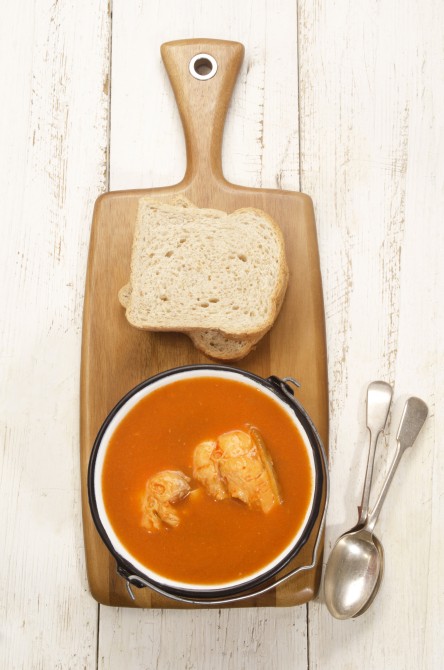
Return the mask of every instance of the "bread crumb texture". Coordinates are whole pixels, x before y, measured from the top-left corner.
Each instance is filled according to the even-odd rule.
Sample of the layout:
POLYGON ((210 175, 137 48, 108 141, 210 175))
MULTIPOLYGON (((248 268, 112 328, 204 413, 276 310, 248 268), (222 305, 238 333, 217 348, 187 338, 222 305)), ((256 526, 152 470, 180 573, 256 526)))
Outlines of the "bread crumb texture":
POLYGON ((130 284, 121 289, 119 299, 127 309, 127 319, 133 326, 153 330, 169 330, 186 332, 196 330, 216 330, 210 346, 217 351, 223 344, 222 335, 251 338, 263 334, 274 322, 287 284, 288 274, 282 234, 276 223, 266 213, 250 208, 240 209, 228 215, 218 210, 196 208, 183 197, 178 204, 164 204, 149 198, 142 198, 139 204, 132 254, 130 284))

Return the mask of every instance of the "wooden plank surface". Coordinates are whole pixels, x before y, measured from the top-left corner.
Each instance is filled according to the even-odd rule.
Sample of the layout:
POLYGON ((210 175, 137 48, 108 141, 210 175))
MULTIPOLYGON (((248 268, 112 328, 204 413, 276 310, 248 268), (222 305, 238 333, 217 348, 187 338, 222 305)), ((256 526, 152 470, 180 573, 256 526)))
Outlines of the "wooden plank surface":
POLYGON ((3 305, 1 359, 1 430, 2 434, 0 512, 2 535, 0 601, 0 668, 80 668, 96 666, 97 609, 87 591, 80 506, 80 475, 78 465, 78 399, 82 298, 92 205, 98 193, 105 188, 108 137, 108 52, 110 24, 106 3, 18 2, 2 6, 0 76, 2 95, 0 116, 1 174, 1 292, 3 305))
POLYGON ((353 2, 301 2, 299 7, 300 69, 301 187, 313 195, 316 206, 326 304, 330 383, 331 453, 332 498, 328 518, 326 556, 337 536, 357 522, 356 504, 360 497, 366 462, 365 387, 370 378, 382 378, 395 384, 395 406, 392 415, 390 435, 379 448, 376 462, 377 488, 393 454, 397 424, 405 395, 420 395, 430 406, 430 417, 417 443, 402 461, 375 531, 385 547, 385 579, 372 608, 360 619, 344 622, 332 620, 321 600, 309 607, 310 668, 441 668, 443 641, 435 632, 444 612, 444 580, 437 567, 443 559, 444 502, 437 492, 444 489, 443 468, 444 462, 437 438, 444 426, 439 389, 443 373, 443 273, 436 258, 443 250, 442 206, 444 193, 443 134, 443 4, 438 2, 359 3, 359 11, 353 2))
MULTIPOLYGON (((419 393, 431 406, 431 417, 415 451, 405 456, 377 528, 386 549, 386 577, 379 596, 365 618, 349 622, 332 621, 321 600, 307 608, 232 610, 206 612, 136 611, 97 607, 87 594, 80 517, 77 414, 82 300, 92 202, 105 187, 108 71, 108 18, 106 2, 39 2, 33 8, 22 0, 2 8, 0 81, 5 94, 0 109, 1 264, 4 317, 2 324, 2 431, 0 515, 4 538, 0 578, 2 622, 0 629, 0 666, 7 668, 280 668, 375 668, 441 669, 444 650, 441 622, 444 614, 443 560, 444 484, 442 385, 444 374, 443 256, 443 42, 444 8, 439 0, 380 3, 337 0, 209 3, 166 0, 143 3, 114 1, 111 143, 111 189, 175 183, 183 174, 185 155, 179 119, 161 68, 155 62, 161 41, 202 35, 243 41, 248 50, 228 116, 224 139, 224 172, 229 180, 251 186, 299 188, 298 119, 301 123, 301 188, 313 196, 321 254, 328 333, 333 488, 326 547, 355 520, 365 458, 364 401, 366 383, 379 375, 396 381, 396 399, 407 393, 419 393), (57 197, 59 184, 66 197, 61 207, 57 197), (152 151, 158 163, 144 159, 152 151)), ((381 449, 378 471, 383 471, 391 442, 381 449)))

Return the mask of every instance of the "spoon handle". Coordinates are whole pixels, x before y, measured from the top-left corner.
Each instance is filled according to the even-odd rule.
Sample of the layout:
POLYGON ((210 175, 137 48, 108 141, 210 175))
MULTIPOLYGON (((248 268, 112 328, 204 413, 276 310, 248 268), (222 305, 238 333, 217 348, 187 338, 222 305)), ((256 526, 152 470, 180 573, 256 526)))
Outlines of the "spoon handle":
POLYGON ((415 397, 411 397, 406 401, 397 434, 397 446, 395 456, 393 460, 379 496, 372 511, 367 520, 366 528, 371 534, 378 519, 383 504, 389 488, 397 468, 402 457, 407 448, 412 447, 427 417, 428 411, 428 406, 420 399, 415 397))
POLYGON ((367 426, 370 436, 370 440, 368 457, 363 491, 359 514, 358 526, 366 524, 369 510, 369 502, 375 455, 378 439, 386 424, 391 403, 393 391, 392 387, 388 383, 381 381, 376 381, 369 384, 367 391, 367 426))

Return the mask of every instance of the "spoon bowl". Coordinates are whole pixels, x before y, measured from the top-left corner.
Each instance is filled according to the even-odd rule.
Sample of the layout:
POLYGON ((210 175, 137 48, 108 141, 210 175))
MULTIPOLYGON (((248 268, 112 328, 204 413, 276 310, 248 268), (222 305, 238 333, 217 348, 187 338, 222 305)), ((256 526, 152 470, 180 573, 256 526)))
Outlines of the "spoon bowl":
POLYGON ((378 592, 383 573, 383 549, 379 539, 362 526, 356 530, 343 534, 336 543, 331 553, 326 569, 324 587, 325 599, 330 612, 335 618, 344 619, 355 617, 363 613, 370 605, 378 592))
POLYGON ((368 600, 362 608, 358 613, 354 615, 354 618, 363 614, 369 608, 376 596, 379 590, 384 574, 384 552, 382 544, 377 536, 373 535, 373 539, 380 556, 379 565, 379 572, 374 588, 373 592, 368 599, 368 600))

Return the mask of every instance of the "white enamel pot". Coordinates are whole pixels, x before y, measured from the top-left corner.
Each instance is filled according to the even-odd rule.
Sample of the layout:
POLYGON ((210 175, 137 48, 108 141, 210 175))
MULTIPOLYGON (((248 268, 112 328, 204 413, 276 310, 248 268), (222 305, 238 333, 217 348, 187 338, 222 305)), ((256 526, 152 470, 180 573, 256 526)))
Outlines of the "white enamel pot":
POLYGON ((300 573, 312 569, 316 564, 328 504, 329 486, 327 459, 321 440, 308 414, 294 396, 293 385, 299 386, 294 379, 288 377, 281 379, 274 376, 265 379, 246 371, 228 366, 212 365, 194 365, 175 368, 151 377, 134 388, 121 399, 106 418, 95 440, 90 458, 88 474, 88 491, 91 513, 98 532, 116 561, 118 573, 126 580, 129 593, 134 600, 131 585, 140 588, 147 587, 174 600, 195 604, 216 605, 244 600, 264 593, 300 573), (126 415, 141 399, 157 389, 180 380, 198 376, 233 379, 251 386, 269 396, 285 410, 295 424, 304 441, 311 466, 314 484, 311 500, 303 524, 284 550, 260 570, 255 573, 237 581, 214 585, 202 584, 188 584, 165 578, 142 565, 122 544, 114 531, 105 509, 101 485, 103 464, 109 442, 116 427, 126 415), (320 517, 311 563, 298 567, 282 576, 278 575, 298 554, 309 539, 320 517))

